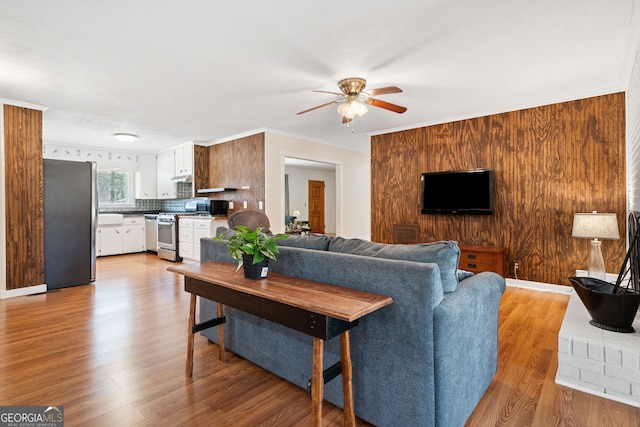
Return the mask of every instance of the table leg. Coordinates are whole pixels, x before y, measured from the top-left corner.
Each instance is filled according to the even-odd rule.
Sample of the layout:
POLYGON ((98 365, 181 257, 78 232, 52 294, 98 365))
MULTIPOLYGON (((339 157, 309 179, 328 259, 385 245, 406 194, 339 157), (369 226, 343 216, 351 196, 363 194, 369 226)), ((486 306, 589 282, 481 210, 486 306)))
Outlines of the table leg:
POLYGON ((342 371, 341 373, 343 388, 344 412, 344 425, 347 427, 354 427, 355 425, 354 405, 352 387, 352 367, 350 349, 350 338, 349 331, 345 331, 340 336, 341 360, 342 371))
POLYGON ((314 337, 313 346, 313 355, 312 378, 311 390, 312 402, 312 427, 321 427, 322 423, 322 407, 324 382, 323 375, 323 356, 324 342, 322 339, 314 337))
POLYGON ((196 294, 191 293, 190 298, 190 307, 188 327, 188 343, 186 364, 185 373, 186 377, 192 377, 193 369, 193 361, 194 339, 193 327, 195 323, 196 301, 196 294))
MULTIPOLYGON (((219 349, 219 360, 226 363, 226 352, 224 340, 224 333, 223 324, 221 323, 218 327, 219 349)), ((223 317, 223 305, 220 303, 216 303, 217 307, 217 317, 219 318, 223 317)))

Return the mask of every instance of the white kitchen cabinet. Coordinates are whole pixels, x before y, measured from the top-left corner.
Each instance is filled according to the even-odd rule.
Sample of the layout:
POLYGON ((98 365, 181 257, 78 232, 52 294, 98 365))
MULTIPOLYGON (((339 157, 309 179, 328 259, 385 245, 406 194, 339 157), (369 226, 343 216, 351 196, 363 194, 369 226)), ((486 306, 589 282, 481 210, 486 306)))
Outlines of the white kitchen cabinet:
POLYGON ((98 169, 109 169, 113 167, 110 159, 109 152, 105 150, 99 150, 91 148, 83 148, 85 147, 79 149, 79 160, 96 162, 98 166, 98 169))
POLYGON ((191 260, 200 261, 201 241, 202 238, 211 238, 215 236, 216 231, 219 226, 227 226, 227 220, 217 220, 214 218, 180 218, 178 230, 179 238, 179 253, 181 257, 191 260))
POLYGON ((122 228, 122 253, 129 253, 142 252, 145 250, 144 227, 145 222, 143 216, 132 216, 124 218, 124 222, 122 228))
POLYGON ((43 144, 43 158, 52 159, 63 160, 78 161, 80 160, 79 153, 80 149, 73 147, 61 146, 59 145, 43 144))
POLYGON ((122 254, 122 245, 123 241, 122 236, 122 225, 103 225, 98 227, 97 232, 99 236, 97 240, 99 244, 97 248, 97 256, 104 256, 122 254))
POLYGON ((136 187, 136 199, 157 199, 157 176, 156 153, 144 153, 137 156, 136 187))
POLYGON ((171 179, 175 176, 174 169, 174 150, 158 152, 157 157, 157 199, 172 199, 176 198, 176 183, 171 179))
POLYGON ((107 224, 98 225, 96 240, 96 250, 97 256, 102 256, 117 255, 126 253, 141 252, 145 251, 144 232, 144 216, 130 216, 124 218, 120 224, 107 223, 107 224))
POLYGON ((194 155, 194 148, 192 143, 188 143, 183 145, 176 147, 174 151, 174 172, 175 176, 193 175, 194 155))
POLYGON ((193 238, 194 228, 194 218, 178 218, 178 248, 179 256, 185 259, 194 259, 194 242, 193 238))

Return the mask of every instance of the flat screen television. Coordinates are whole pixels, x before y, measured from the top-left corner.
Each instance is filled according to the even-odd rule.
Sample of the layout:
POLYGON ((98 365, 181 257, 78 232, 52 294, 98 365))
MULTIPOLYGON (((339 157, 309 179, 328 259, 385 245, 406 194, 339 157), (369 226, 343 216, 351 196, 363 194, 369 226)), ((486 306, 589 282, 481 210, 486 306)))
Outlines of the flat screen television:
POLYGON ((422 214, 454 214, 487 215, 493 214, 493 169, 477 169, 473 170, 436 172, 422 173, 422 191, 421 210, 422 214))

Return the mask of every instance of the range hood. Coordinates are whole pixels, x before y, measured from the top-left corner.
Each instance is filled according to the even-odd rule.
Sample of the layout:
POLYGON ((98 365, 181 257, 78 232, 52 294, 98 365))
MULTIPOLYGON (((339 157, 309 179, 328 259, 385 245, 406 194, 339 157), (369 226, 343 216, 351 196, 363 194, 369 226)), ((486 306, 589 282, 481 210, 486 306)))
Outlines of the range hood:
POLYGON ((178 175, 171 178, 171 181, 180 182, 192 182, 193 180, 193 179, 192 175, 178 175))
POLYGON ((229 191, 236 191, 236 188, 218 187, 214 188, 197 189, 197 193, 203 194, 206 193, 215 193, 229 191))

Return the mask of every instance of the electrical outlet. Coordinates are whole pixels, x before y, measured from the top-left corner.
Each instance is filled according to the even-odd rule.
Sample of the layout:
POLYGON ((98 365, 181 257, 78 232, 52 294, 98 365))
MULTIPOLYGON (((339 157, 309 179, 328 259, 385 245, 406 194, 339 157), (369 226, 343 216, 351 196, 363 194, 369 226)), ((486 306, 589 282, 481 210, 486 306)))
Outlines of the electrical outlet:
POLYGON ((243 201, 243 208, 246 209, 247 209, 248 204, 247 201, 243 201))
POLYGON ((519 262, 517 261, 515 262, 514 263, 514 269, 518 270, 519 268, 519 262))

